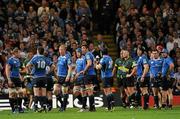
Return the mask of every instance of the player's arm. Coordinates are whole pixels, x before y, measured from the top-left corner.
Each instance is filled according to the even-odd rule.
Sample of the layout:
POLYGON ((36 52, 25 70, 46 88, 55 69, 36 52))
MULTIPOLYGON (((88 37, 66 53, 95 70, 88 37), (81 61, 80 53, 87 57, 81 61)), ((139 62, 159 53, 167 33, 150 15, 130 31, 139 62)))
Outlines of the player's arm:
POLYGON ((132 69, 131 73, 129 75, 128 73, 126 77, 130 77, 134 75, 135 73, 136 75, 137 67, 135 65, 132 69))
POLYGON ((102 66, 100 63, 96 65, 96 69, 99 70, 103 67, 102 66))
POLYGON ((54 73, 55 81, 58 81, 57 70, 57 66, 53 65, 55 66, 53 71, 54 73))
POLYGON ((113 68, 112 74, 114 77, 117 71, 117 67, 115 65, 113 68))
POLYGON ((66 77, 66 81, 69 81, 71 76, 72 68, 72 67, 69 63, 68 68, 68 73, 66 77))
POLYGON ((92 65, 92 61, 89 59, 88 58, 86 66, 83 72, 85 74, 88 70, 91 65, 92 65))
POLYGON ((24 79, 21 74, 19 74, 20 80, 23 81, 24 79))
POLYGON ((143 66, 144 68, 142 76, 142 78, 146 78, 145 77, 149 70, 149 65, 148 64, 144 64, 143 66))
POLYGON ((114 77, 117 72, 118 66, 116 62, 118 61, 116 60, 114 65, 112 73, 113 77, 114 77))
POLYGON ((74 77, 75 81, 82 72, 77 73, 77 68, 75 68, 74 74, 75 72, 74 77))
POLYGON ((180 86, 178 85, 180 82, 180 80, 176 79, 176 87, 179 91, 180 90, 180 86))
POLYGON ((6 76, 9 82, 10 78, 10 70, 11 66, 8 64, 6 64, 6 66, 5 70, 6 76))
POLYGON ((174 71, 174 63, 170 63, 169 68, 170 71, 174 71))
POLYGON ((6 76, 8 80, 8 85, 11 86, 12 86, 12 82, 10 78, 10 72, 11 66, 8 64, 6 64, 6 66, 5 70, 6 76))

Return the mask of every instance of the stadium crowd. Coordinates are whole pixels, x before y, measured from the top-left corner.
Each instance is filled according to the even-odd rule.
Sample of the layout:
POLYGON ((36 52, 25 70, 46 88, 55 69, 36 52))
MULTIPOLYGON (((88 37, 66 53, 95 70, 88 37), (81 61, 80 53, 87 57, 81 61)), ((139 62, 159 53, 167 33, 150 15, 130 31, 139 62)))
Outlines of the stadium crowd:
MULTIPOLYGON (((0 60, 0 96, 9 94, 7 76, 5 70, 6 65, 12 55, 17 52, 16 47, 18 47, 20 54, 20 60, 21 64, 20 69, 21 74, 25 80, 27 76, 26 71, 26 67, 31 59, 36 53, 37 48, 42 47, 44 51, 44 55, 52 60, 53 64, 58 63, 58 58, 61 53, 59 45, 61 44, 65 44, 66 50, 71 54, 72 64, 76 64, 77 52, 84 53, 83 49, 88 48, 93 54, 96 60, 103 57, 103 55, 107 55, 106 46, 101 40, 103 35, 114 35, 114 41, 112 38, 112 42, 116 42, 120 52, 122 52, 127 56, 128 52, 134 61, 138 61, 139 56, 137 52, 138 49, 146 55, 149 60, 152 58, 152 53, 156 51, 168 54, 172 59, 172 63, 174 64, 175 82, 173 85, 173 94, 180 94, 180 6, 179 8, 180 2, 177 0, 173 0, 171 3, 167 0, 94 0, 38 0, 2 0, 0 3, 0 60), (94 47, 94 33, 100 33, 97 35, 98 45, 94 47)), ((107 87, 105 85, 104 90, 107 95, 107 100, 113 101, 113 97, 107 87)), ((91 101, 93 102, 92 92, 90 91, 86 94, 92 99, 91 101)), ((96 66, 97 71, 102 68, 102 64, 96 66)), ((67 91, 65 89, 63 97, 65 100, 67 91)), ((98 81, 94 83, 99 89, 99 83, 98 81)), ((130 88, 127 89, 133 94, 134 90, 130 88)), ((24 82, 29 89, 28 80, 24 82)), ((93 104, 90 111, 94 110, 93 104)), ((147 94, 146 93, 146 89, 142 90, 147 94)), ((83 105, 85 109, 87 105, 83 105)), ((58 89, 53 93, 58 92, 58 89)), ((128 102, 125 99, 124 103, 128 102)), ((88 89, 91 88, 86 85, 88 89)), ((60 96, 57 93, 56 96, 60 96)), ((43 102, 43 99, 39 99, 43 102)), ((61 47, 63 50, 63 45, 61 47)))

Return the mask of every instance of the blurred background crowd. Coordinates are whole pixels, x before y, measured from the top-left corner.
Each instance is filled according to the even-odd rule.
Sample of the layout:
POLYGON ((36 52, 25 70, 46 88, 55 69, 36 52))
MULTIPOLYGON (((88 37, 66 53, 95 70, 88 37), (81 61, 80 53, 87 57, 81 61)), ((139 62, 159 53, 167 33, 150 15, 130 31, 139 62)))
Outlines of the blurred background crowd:
POLYGON ((1 0, 0 3, 0 95, 8 93, 8 87, 4 71, 5 69, 6 60, 11 56, 11 51, 14 47, 18 47, 21 52, 21 58, 23 61, 31 58, 37 46, 43 46, 46 52, 48 57, 52 58, 53 62, 57 62, 58 54, 58 47, 60 43, 65 43, 69 52, 70 52, 74 58, 75 49, 84 42, 89 43, 89 50, 92 51, 96 50, 98 55, 108 44, 103 44, 103 35, 114 35, 112 42, 115 42, 119 51, 125 47, 130 51, 132 58, 136 59, 137 56, 135 51, 137 47, 142 46, 146 49, 147 55, 154 49, 158 49, 160 52, 163 48, 167 49, 175 64, 177 81, 173 92, 179 94, 180 90, 180 18, 180 0, 1 0), (94 44, 96 38, 97 43, 95 46, 94 44))

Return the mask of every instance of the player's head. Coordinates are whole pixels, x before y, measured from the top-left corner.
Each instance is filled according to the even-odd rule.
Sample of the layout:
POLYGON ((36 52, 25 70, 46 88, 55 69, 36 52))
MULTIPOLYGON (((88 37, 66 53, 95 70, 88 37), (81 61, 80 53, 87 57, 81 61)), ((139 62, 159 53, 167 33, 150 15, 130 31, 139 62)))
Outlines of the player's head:
POLYGON ((15 57, 20 58, 20 52, 18 48, 14 48, 12 52, 12 53, 15 57))
POLYGON ((123 50, 123 58, 129 58, 129 51, 127 50, 123 50))
POLYGON ((144 54, 145 50, 145 48, 141 46, 137 48, 137 55, 140 56, 143 54, 144 54))
POLYGON ((106 48, 102 50, 102 55, 108 55, 108 49, 106 48))
POLYGON ((155 59, 159 58, 159 54, 158 50, 153 50, 152 53, 154 59, 155 57, 155 59))
POLYGON ((180 74, 180 65, 177 69, 180 74))
POLYGON ((82 54, 84 54, 88 51, 88 47, 87 44, 82 44, 81 46, 82 54))
POLYGON ((123 50, 124 52, 123 48, 120 52, 120 58, 123 58, 123 50))
POLYGON ((66 45, 65 44, 61 44, 59 48, 59 52, 61 56, 64 56, 66 53, 66 45))
POLYGON ((3 48, 3 43, 0 39, 0 52, 3 48))
POLYGON ((32 58, 34 54, 32 50, 29 50, 27 55, 28 59, 31 59, 32 58))
POLYGON ((166 58, 168 55, 168 50, 167 49, 163 49, 161 53, 162 53, 162 57, 166 58))
POLYGON ((44 54, 44 48, 40 46, 40 47, 37 48, 37 54, 42 55, 44 54))
POLYGON ((77 48, 76 50, 76 54, 78 58, 80 58, 82 54, 82 52, 81 48, 77 48))

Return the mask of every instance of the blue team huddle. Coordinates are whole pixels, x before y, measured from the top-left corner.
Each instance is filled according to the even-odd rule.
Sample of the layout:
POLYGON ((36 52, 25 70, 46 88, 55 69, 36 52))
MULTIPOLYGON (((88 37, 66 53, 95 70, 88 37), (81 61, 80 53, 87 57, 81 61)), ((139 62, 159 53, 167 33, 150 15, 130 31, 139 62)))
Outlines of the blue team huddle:
POLYGON ((108 50, 104 49, 102 52, 102 56, 99 61, 95 57, 92 52, 89 51, 87 44, 82 44, 81 47, 77 48, 75 52, 76 54, 76 60, 73 62, 71 55, 66 49, 66 45, 63 44, 59 46, 59 54, 57 62, 53 62, 51 58, 47 57, 45 54, 44 48, 40 47, 37 48, 37 52, 28 62, 25 67, 25 75, 21 75, 20 68, 21 70, 21 63, 19 59, 20 58, 19 49, 15 48, 12 52, 13 55, 7 60, 6 69, 6 75, 8 80, 9 88, 9 100, 11 108, 13 113, 22 113, 25 111, 22 107, 22 100, 24 99, 25 105, 27 102, 27 109, 31 107, 33 101, 33 110, 36 112, 43 112, 51 111, 52 107, 52 95, 55 95, 60 104, 59 109, 60 113, 65 111, 68 103, 68 97, 71 92, 74 95, 82 106, 79 111, 80 112, 88 111, 92 112, 96 111, 94 95, 95 79, 97 80, 97 71, 100 71, 102 84, 102 88, 107 100, 107 111, 114 111, 115 102, 114 95, 111 88, 115 85, 119 88, 120 95, 122 102, 122 106, 125 108, 136 108, 141 107, 146 111, 149 107, 149 97, 151 91, 154 98, 154 108, 160 109, 165 108, 172 108, 172 103, 173 99, 172 88, 174 84, 174 64, 171 58, 170 58, 166 49, 163 49, 161 53, 157 50, 152 50, 150 57, 148 57, 146 52, 143 47, 137 47, 137 59, 132 59, 128 50, 123 48, 120 53, 120 58, 119 56, 114 63, 112 59, 108 54, 108 50), (23 93, 24 88, 28 89, 32 98, 28 99, 23 93), (143 97, 143 104, 141 104, 141 97, 143 97), (24 83, 27 78, 29 82, 24 83), (40 108, 38 105, 39 102, 40 108))

